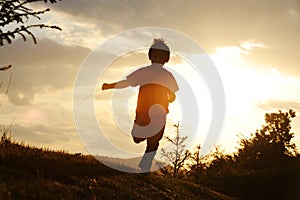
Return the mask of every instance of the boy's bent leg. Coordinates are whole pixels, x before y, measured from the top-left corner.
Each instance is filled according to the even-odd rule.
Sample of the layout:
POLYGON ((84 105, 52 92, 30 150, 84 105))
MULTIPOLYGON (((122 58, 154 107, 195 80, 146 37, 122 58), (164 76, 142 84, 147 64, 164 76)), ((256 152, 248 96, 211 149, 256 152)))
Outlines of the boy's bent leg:
POLYGON ((147 145, 145 153, 146 151, 146 153, 149 152, 157 151, 159 144, 159 142, 162 138, 164 133, 165 125, 157 134, 149 138, 147 138, 147 145))
POLYGON ((139 143, 145 140, 146 140, 146 138, 138 127, 142 127, 147 126, 148 123, 149 125, 150 120, 149 116, 144 114, 137 113, 136 116, 136 118, 134 122, 133 127, 131 131, 131 134, 134 142, 138 144, 139 143))
POLYGON ((141 167, 142 172, 149 172, 152 164, 152 162, 155 156, 159 145, 159 141, 162 139, 165 127, 163 127, 160 132, 153 136, 149 138, 147 138, 147 146, 144 154, 139 164, 140 169, 141 167))

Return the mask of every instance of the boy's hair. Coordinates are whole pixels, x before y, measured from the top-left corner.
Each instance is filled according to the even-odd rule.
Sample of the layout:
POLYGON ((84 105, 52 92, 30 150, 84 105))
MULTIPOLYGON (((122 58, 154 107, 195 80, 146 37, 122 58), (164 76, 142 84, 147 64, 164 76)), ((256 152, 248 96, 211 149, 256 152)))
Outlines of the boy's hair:
POLYGON ((151 63, 158 63, 163 64, 169 61, 170 56, 170 52, 169 48, 166 44, 164 40, 165 39, 158 38, 160 39, 154 39, 153 43, 150 47, 148 54, 149 59, 153 62, 151 63))

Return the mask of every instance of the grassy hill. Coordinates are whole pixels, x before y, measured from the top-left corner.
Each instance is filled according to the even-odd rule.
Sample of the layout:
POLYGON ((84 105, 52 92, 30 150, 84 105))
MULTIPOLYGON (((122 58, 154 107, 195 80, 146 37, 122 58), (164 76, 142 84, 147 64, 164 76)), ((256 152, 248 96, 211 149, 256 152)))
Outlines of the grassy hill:
POLYGON ((12 142, 8 139, 4 137, 1 141, 0 146, 0 199, 97 199, 170 199, 190 199, 213 200, 231 200, 232 198, 213 191, 205 187, 197 185, 181 180, 168 178, 164 178, 154 173, 148 175, 123 173, 112 169, 100 163, 91 156, 87 156, 75 154, 69 154, 62 152, 56 152, 27 146, 12 142))
MULTIPOLYGON (((121 171, 128 172, 136 173, 139 172, 139 168, 138 165, 142 157, 125 158, 121 158, 102 156, 93 156, 102 163, 115 169, 120 169, 121 171)), ((151 171, 153 171, 158 170, 158 167, 157 162, 162 162, 159 160, 154 159, 153 162, 153 166, 152 164, 151 171)))

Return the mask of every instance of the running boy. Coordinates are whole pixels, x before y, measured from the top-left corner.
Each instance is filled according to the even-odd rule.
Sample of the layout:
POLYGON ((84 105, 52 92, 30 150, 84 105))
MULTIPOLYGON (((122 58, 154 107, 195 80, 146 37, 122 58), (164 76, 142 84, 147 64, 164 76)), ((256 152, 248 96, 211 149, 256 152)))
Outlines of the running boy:
POLYGON ((149 60, 151 60, 151 65, 138 69, 126 77, 126 79, 111 84, 105 83, 102 86, 102 90, 117 88, 123 88, 131 86, 134 87, 139 85, 139 91, 136 112, 136 116, 131 134, 135 143, 139 143, 145 140, 147 141, 147 146, 144 154, 139 164, 139 166, 142 172, 149 172, 155 155, 159 145, 159 141, 162 139, 166 122, 166 116, 169 111, 168 109, 169 103, 174 101, 176 97, 174 92, 178 91, 178 86, 175 79, 171 73, 163 67, 165 63, 169 61, 170 55, 169 47, 165 43, 163 39, 154 39, 153 43, 150 48, 148 54, 149 60))

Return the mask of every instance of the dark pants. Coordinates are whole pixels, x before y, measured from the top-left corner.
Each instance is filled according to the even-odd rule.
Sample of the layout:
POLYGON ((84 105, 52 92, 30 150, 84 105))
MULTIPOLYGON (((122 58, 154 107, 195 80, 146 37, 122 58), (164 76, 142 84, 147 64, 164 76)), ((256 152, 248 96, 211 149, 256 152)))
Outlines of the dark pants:
MULTIPOLYGON (((139 168, 140 167, 142 172, 149 172, 154 158, 159 145, 159 142, 162 138, 164 133, 165 125, 165 121, 166 117, 164 117, 163 120, 163 126, 158 128, 157 130, 161 129, 157 133, 153 134, 149 137, 142 137, 142 134, 138 137, 136 137, 137 134, 132 133, 133 139, 135 143, 139 143, 146 140, 147 144, 145 152, 139 164, 139 168)), ((145 115, 139 116, 137 114, 135 121, 135 126, 137 125, 142 127, 148 125, 150 120, 148 116, 143 116, 145 115)), ((135 129, 136 128, 133 128, 133 133, 135 129)))

